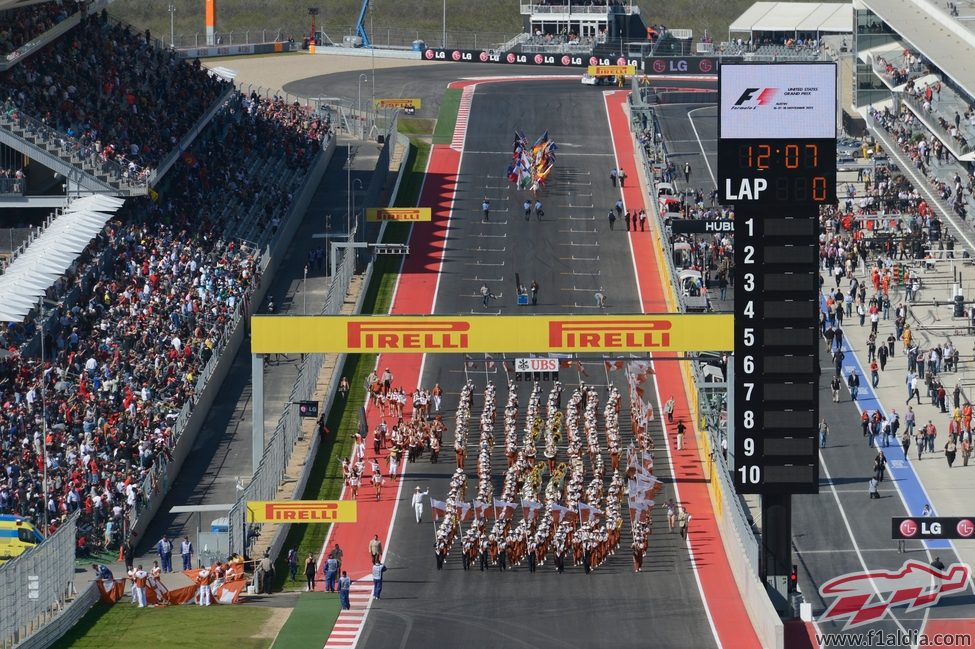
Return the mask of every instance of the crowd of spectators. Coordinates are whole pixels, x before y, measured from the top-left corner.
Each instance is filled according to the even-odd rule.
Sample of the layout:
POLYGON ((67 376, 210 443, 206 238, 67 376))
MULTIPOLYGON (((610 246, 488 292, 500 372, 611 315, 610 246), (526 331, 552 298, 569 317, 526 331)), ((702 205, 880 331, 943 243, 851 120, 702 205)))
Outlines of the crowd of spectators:
POLYGON ((930 84, 921 85, 912 80, 907 85, 904 96, 932 120, 936 122, 942 134, 953 142, 953 146, 965 153, 971 150, 966 133, 971 133, 975 128, 975 111, 970 107, 963 108, 961 113, 955 109, 952 117, 952 108, 939 107, 942 85, 940 81, 930 84))
POLYGON ((116 162, 143 170, 155 166, 195 124, 228 87, 228 83, 208 73, 197 60, 189 63, 170 50, 153 47, 149 33, 136 33, 127 26, 111 22, 103 12, 85 18, 80 26, 0 76, 0 94, 26 115, 37 119, 71 139, 82 158, 116 162))
POLYGON ((0 55, 5 55, 13 52, 73 14, 78 12, 83 2, 79 0, 52 0, 52 1, 29 5, 0 11, 0 55))
MULTIPOLYGON (((228 235, 239 213, 224 208, 233 196, 246 204, 263 204, 270 219, 284 212, 292 198, 277 176, 260 172, 261 166, 245 164, 255 157, 283 160, 300 177, 329 134, 329 123, 281 100, 236 94, 167 175, 155 198, 130 199, 95 243, 105 254, 88 254, 94 280, 81 285, 82 295, 70 306, 62 303, 53 308, 54 325, 46 330, 44 359, 20 353, 37 328, 32 322, 9 325, 3 337, 10 346, 0 361, 0 513, 18 512, 40 522, 46 507, 52 530, 72 511, 82 510, 81 528, 85 548, 114 547, 122 540, 124 518, 137 513, 156 486, 157 469, 169 459, 175 440, 174 422, 186 404, 192 405, 198 378, 211 357, 220 352, 226 327, 259 282, 259 257, 228 235), (43 450, 47 450, 48 492, 42 490, 43 450)), ((84 277, 86 268, 76 268, 72 277, 84 277)), ((74 287, 65 281, 63 291, 74 287)))
POLYGON ((885 56, 878 55, 874 60, 873 67, 877 74, 895 86, 906 84, 911 80, 927 73, 923 60, 917 53, 905 48, 901 53, 899 57, 885 56))
POLYGON ((952 209, 963 219, 967 217, 968 205, 968 197, 975 194, 975 174, 968 173, 965 179, 958 171, 954 171, 947 179, 935 172, 935 166, 941 167, 949 162, 951 155, 939 140, 929 134, 924 126, 906 107, 902 107, 901 111, 896 113, 887 108, 870 110, 869 115, 875 124, 890 134, 896 141, 901 150, 927 181, 934 192, 951 205, 952 209))

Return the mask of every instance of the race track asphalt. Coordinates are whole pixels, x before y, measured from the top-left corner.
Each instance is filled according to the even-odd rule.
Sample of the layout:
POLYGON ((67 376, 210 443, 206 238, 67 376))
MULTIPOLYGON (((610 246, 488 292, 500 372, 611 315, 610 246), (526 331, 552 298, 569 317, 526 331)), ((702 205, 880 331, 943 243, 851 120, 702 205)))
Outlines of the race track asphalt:
MULTIPOLYGON (((867 487, 877 449, 869 448, 861 431, 859 410, 846 389, 841 390, 841 403, 832 403, 829 386, 833 365, 824 345, 821 356, 820 411, 830 427, 828 443, 821 453, 820 494, 793 497, 793 562, 798 566, 799 584, 805 600, 811 603, 814 617, 819 618, 835 600, 820 594, 820 588, 831 580, 846 574, 880 570, 894 571, 910 558, 927 564, 938 554, 946 565, 958 560, 952 552, 926 550, 919 541, 906 541, 906 553, 899 553, 896 541, 891 539, 891 517, 906 515, 907 510, 890 473, 880 487, 880 499, 868 499, 867 487)), ((657 107, 657 117, 670 159, 679 167, 687 160, 693 169, 690 186, 708 190, 713 186, 710 174, 716 174, 717 110, 715 105, 682 104, 657 107)), ((970 592, 947 598, 936 607, 910 612, 904 606, 891 609, 893 615, 851 631, 889 634, 914 632, 939 619, 972 619, 975 615, 975 597, 970 592)), ((825 633, 843 632, 845 619, 830 622, 819 620, 817 630, 825 633)), ((869 391, 864 386, 861 390, 861 406, 872 407, 864 394, 869 391)), ((729 299, 715 310, 733 310, 733 302, 729 299)), ((880 593, 874 593, 873 604, 881 600, 880 593)), ((912 445, 910 462, 917 456, 912 445)), ((883 598, 890 598, 890 592, 883 592, 883 598)), ((904 643, 884 646, 909 646, 904 643)))
MULTIPOLYGON (((487 84, 479 86, 474 97, 435 310, 436 314, 503 313, 595 314, 593 292, 601 286, 607 290, 609 313, 639 312, 640 306, 631 258, 622 221, 610 232, 605 214, 617 199, 607 175, 614 163, 602 89, 583 87, 576 80, 487 84), (525 222, 521 208, 523 193, 510 188, 504 177, 515 129, 523 130, 531 140, 547 129, 558 145, 558 165, 543 198, 546 217, 525 222), (535 279, 541 286, 537 308, 515 305, 515 272, 526 285, 535 279), (485 281, 499 299, 484 310, 477 290, 485 281), (486 194, 492 201, 491 223, 481 223, 480 204, 486 194)), ((388 568, 382 600, 373 603, 358 646, 370 649, 438 647, 493 648, 500 646, 544 648, 639 647, 706 647, 715 646, 684 544, 676 534, 668 534, 661 510, 655 511, 655 531, 640 575, 632 572, 628 519, 618 553, 588 576, 578 567, 558 575, 550 561, 532 575, 524 565, 506 572, 462 571, 458 542, 441 572, 436 570, 433 548, 434 526, 429 519, 418 525, 406 500, 395 514, 395 527, 386 558, 388 568)), ((430 386, 439 381, 445 388, 445 420, 449 423, 440 464, 431 464, 426 456, 410 468, 403 493, 410 494, 418 484, 442 500, 453 468, 453 412, 464 377, 464 359, 455 355, 427 356, 421 384, 430 386)), ((487 374, 483 358, 476 358, 470 377, 477 387, 472 416, 476 421, 483 405, 482 392, 487 378, 496 382, 499 409, 508 397, 499 353, 494 374, 487 374)), ((673 495, 659 416, 651 431, 658 449, 656 473, 667 485, 656 501, 660 504, 673 495)), ((591 383, 605 386, 610 378, 620 381, 623 373, 605 374, 601 358, 584 364, 591 383)), ((492 459, 497 494, 505 461, 499 444, 492 459)), ((570 390, 580 380, 575 371, 563 370, 560 378, 570 390)), ((522 410, 527 404, 530 383, 516 383, 522 410)), ((473 449, 468 450, 469 498, 473 490, 473 449)), ((623 416, 624 444, 629 443, 628 417, 623 416)), ((552 384, 543 382, 543 402, 552 384)))

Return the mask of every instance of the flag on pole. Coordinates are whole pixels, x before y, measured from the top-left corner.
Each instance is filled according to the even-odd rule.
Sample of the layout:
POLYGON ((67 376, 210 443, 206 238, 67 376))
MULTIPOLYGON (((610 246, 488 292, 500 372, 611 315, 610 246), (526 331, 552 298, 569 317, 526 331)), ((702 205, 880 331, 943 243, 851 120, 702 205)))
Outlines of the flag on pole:
POLYGON ((447 507, 446 502, 435 499, 431 497, 430 499, 432 515, 435 522, 446 515, 447 507))
POLYGON ((466 366, 468 370, 473 370, 477 369, 477 365, 473 361, 473 359, 469 356, 471 355, 465 355, 466 366))
POLYGON ((540 502, 526 499, 522 499, 521 503, 524 519, 529 522, 534 520, 544 505, 540 502))
POLYGON ((576 362, 576 368, 579 373, 581 373, 581 375, 585 377, 589 377, 588 373, 585 369, 582 362, 578 360, 576 362))
POLYGON ((492 509, 491 503, 475 500, 472 503, 475 516, 479 519, 487 519, 491 517, 488 514, 492 509))
POLYGON ((474 507, 470 503, 464 502, 460 502, 456 505, 458 512, 458 517, 461 522, 468 522, 474 518, 474 507))
POLYGON ((488 353, 485 353, 485 359, 486 367, 489 371, 495 369, 496 365, 492 355, 488 353))

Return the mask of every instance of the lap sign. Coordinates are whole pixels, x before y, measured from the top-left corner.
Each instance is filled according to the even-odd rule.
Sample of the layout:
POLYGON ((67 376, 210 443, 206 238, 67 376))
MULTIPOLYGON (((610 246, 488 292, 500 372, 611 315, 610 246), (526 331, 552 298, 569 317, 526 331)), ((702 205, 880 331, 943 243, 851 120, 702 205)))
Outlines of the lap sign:
POLYGON ((755 179, 742 178, 736 194, 735 189, 732 185, 732 179, 726 179, 726 193, 729 201, 754 200, 758 200, 761 193, 767 189, 768 185, 768 181, 763 178, 753 178, 755 179))
POLYGON ((558 359, 550 358, 518 358, 515 362, 515 372, 559 372, 559 363, 558 359))

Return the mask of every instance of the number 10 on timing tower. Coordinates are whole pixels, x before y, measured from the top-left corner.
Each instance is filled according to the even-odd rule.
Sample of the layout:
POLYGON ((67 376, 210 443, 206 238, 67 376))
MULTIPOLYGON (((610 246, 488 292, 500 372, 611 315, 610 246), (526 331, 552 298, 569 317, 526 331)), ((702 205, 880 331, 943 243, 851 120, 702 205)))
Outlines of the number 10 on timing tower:
POLYGON ((819 470, 817 439, 819 370, 818 351, 818 215, 821 206, 836 203, 836 64, 818 63, 726 64, 720 69, 719 104, 718 184, 722 202, 735 206, 735 328, 733 428, 734 477, 739 493, 785 494, 818 492, 819 470))

